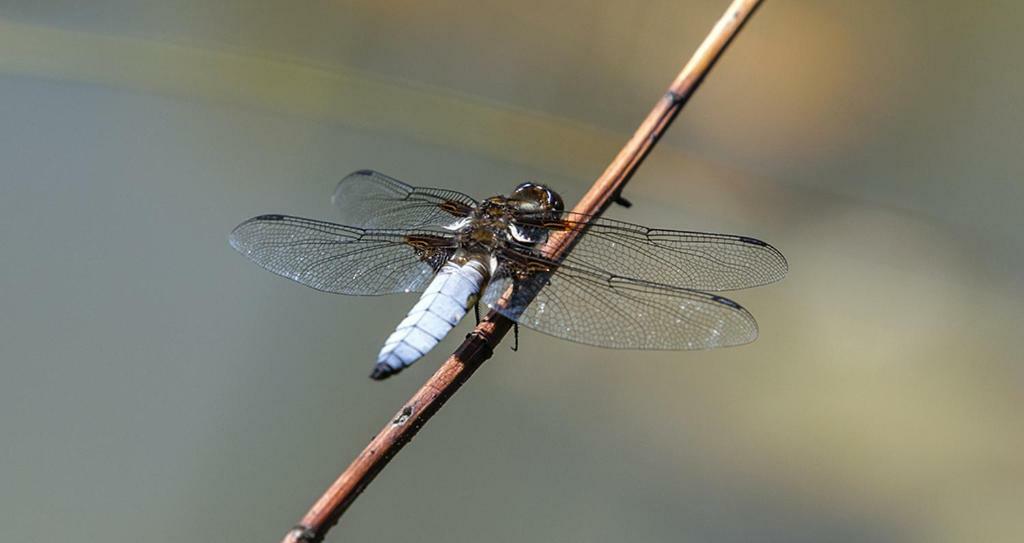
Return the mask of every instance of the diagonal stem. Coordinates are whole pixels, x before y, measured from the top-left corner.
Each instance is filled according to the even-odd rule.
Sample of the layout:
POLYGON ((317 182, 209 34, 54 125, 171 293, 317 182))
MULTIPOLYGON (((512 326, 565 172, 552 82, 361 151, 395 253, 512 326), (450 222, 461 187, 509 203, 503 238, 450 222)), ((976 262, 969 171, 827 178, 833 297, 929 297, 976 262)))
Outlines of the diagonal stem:
MULTIPOLYGON (((492 311, 474 329, 460 346, 384 427, 312 507, 299 524, 285 536, 283 543, 319 542, 364 489, 398 452, 491 355, 493 346, 497 345, 513 325, 512 321, 492 311)), ((732 40, 762 0, 734 0, 694 54, 631 138, 572 211, 587 215, 599 215, 613 202, 732 40)), ((558 262, 571 249, 576 239, 585 232, 585 224, 575 229, 556 233, 543 248, 546 256, 558 262)))

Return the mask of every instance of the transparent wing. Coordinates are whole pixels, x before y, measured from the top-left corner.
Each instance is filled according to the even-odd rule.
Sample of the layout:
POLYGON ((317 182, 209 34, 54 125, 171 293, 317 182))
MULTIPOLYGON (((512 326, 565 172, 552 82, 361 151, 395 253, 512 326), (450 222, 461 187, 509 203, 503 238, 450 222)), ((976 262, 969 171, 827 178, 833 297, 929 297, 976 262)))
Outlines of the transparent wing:
MULTIPOLYGON (((787 260, 777 249, 762 241, 744 236, 649 228, 640 225, 566 212, 560 220, 547 220, 540 223, 550 231, 570 229, 582 222, 589 223, 588 229, 564 260, 565 264, 580 269, 643 281, 702 291, 727 291, 763 285, 782 279, 788 270, 787 260)), ((537 225, 524 218, 527 225, 537 225)))
POLYGON ((386 175, 370 170, 361 170, 348 175, 338 184, 332 199, 340 211, 343 223, 363 228, 384 229, 408 229, 439 228, 449 225, 470 213, 477 203, 473 198, 459 192, 443 189, 414 187, 386 175))
POLYGON ((491 308, 529 328, 558 337, 586 344, 611 348, 657 350, 691 350, 743 344, 757 339, 756 321, 745 309, 727 298, 693 290, 622 277, 566 263, 556 268, 555 264, 542 258, 515 254, 503 262, 481 298, 491 308), (529 270, 530 276, 523 280, 523 270, 529 270))
POLYGON ((267 270, 318 290, 349 295, 373 295, 422 291, 455 250, 456 242, 444 234, 432 231, 403 231, 369 230, 296 217, 280 215, 263 215, 245 221, 232 231, 229 241, 234 248, 267 270))

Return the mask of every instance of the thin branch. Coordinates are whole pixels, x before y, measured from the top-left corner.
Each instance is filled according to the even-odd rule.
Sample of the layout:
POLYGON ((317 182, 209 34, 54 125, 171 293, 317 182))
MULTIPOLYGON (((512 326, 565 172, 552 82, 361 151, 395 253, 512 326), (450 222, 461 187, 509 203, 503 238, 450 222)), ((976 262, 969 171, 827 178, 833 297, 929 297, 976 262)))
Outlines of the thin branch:
MULTIPOLYGON (((298 525, 287 534, 282 543, 321 542, 328 531, 364 489, 398 452, 491 355, 493 346, 497 345, 514 323, 492 310, 475 328, 461 345, 383 428, 313 506, 298 525)), ((575 207, 574 212, 590 215, 599 215, 613 202, 696 89, 727 46, 760 3, 760 0, 734 0, 669 88, 612 162, 575 207)), ((544 248, 545 255, 558 262, 585 230, 585 226, 553 235, 544 248)))

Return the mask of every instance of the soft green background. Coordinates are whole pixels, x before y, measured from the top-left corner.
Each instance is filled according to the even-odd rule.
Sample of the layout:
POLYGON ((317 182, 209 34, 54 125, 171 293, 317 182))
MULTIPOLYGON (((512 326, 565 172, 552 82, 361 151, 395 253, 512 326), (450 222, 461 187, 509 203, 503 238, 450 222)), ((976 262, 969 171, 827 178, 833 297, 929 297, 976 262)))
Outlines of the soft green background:
MULTIPOLYGON (((624 141, 725 7, 725 2, 286 2, 17 2, 0 5, 0 540, 39 542, 276 541, 456 344, 466 325, 413 368, 382 384, 367 379, 375 353, 414 298, 341 298, 318 293, 262 271, 228 248, 227 232, 242 219, 267 211, 332 219, 329 195, 341 175, 371 167, 412 182, 490 196, 528 178, 548 182, 574 202, 624 141)), ((1014 542, 1024 540, 1024 374, 1021 357, 1024 171, 1024 20, 1019 2, 768 1, 748 26, 627 190, 633 209, 612 208, 608 216, 657 226, 742 233, 767 239, 788 255, 792 273, 779 285, 735 294, 760 321, 762 337, 750 346, 698 353, 616 352, 581 346, 524 331, 520 353, 503 347, 355 504, 328 541, 1014 542)))

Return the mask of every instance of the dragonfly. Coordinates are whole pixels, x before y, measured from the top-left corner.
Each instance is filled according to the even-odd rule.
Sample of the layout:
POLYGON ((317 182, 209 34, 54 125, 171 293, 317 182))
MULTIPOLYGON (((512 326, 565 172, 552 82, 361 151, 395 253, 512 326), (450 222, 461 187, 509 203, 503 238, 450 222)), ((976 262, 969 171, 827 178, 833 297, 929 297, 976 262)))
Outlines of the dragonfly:
POLYGON ((493 196, 480 201, 454 190, 413 186, 375 171, 362 169, 343 178, 332 196, 344 224, 278 214, 257 215, 232 230, 230 245, 264 269, 317 290, 348 295, 422 294, 417 302, 383 344, 370 377, 379 380, 402 371, 437 345, 468 312, 481 304, 527 328, 583 344, 616 349, 665 350, 694 350, 745 344, 757 338, 757 322, 746 309, 718 292, 761 286, 782 279, 788 270, 786 258, 770 244, 748 236, 650 228, 630 223, 566 211, 562 198, 545 184, 522 182, 508 195, 493 196), (553 237, 584 227, 568 252, 549 258, 543 247, 553 237))

